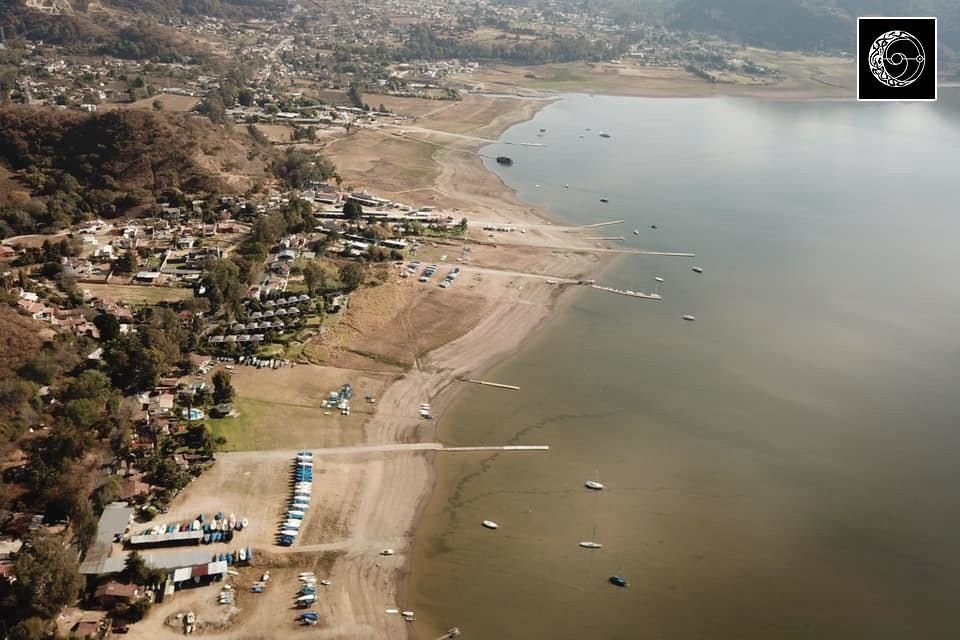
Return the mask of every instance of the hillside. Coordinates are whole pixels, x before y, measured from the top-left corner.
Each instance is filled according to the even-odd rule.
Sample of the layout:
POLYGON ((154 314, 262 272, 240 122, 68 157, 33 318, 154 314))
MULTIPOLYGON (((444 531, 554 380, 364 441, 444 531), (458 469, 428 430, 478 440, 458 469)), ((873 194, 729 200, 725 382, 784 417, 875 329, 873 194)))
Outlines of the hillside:
POLYGON ((0 159, 19 176, 26 192, 18 201, 0 201, 0 236, 60 228, 89 215, 111 217, 126 214, 167 191, 202 194, 224 191, 241 191, 263 176, 267 158, 259 155, 245 136, 235 135, 198 117, 141 110, 116 110, 92 115, 40 108, 13 106, 0 108, 0 159))
POLYGON ((809 51, 818 50, 852 52, 855 46, 857 16, 874 15, 936 15, 939 19, 940 43, 947 55, 960 50, 960 4, 951 0, 677 0, 667 12, 666 21, 672 28, 718 35, 728 39, 766 48, 809 51))

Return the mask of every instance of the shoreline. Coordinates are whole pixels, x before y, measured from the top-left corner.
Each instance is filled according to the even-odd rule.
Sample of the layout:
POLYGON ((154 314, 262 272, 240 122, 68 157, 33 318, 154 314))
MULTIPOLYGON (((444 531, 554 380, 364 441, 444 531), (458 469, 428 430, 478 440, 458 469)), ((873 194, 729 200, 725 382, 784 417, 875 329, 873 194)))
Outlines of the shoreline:
MULTIPOLYGON (((524 272, 549 274, 574 279, 590 277, 614 258, 594 251, 607 244, 586 239, 585 233, 565 231, 545 208, 525 202, 493 172, 488 169, 477 152, 516 124, 528 121, 559 98, 535 100, 495 99, 468 96, 463 102, 446 105, 417 119, 424 126, 463 137, 430 155, 431 170, 414 174, 403 187, 409 192, 432 192, 432 202, 456 215, 465 215, 476 224, 469 233, 473 251, 461 289, 465 293, 475 289, 475 323, 465 333, 417 357, 412 367, 389 382, 378 400, 377 409, 363 427, 364 444, 437 441, 447 413, 463 391, 459 377, 474 377, 510 357, 572 302, 576 285, 549 285, 550 275, 528 280, 524 272), (486 219, 530 227, 523 246, 495 246, 478 227, 486 219), (416 408, 420 402, 430 402, 435 419, 428 423, 417 416, 416 408), (491 272, 490 267, 503 267, 506 261, 518 271, 491 272), (548 248, 558 243, 568 247, 567 252, 548 248)), ((334 564, 330 578, 346 589, 331 596, 329 618, 337 629, 352 636, 390 640, 400 637, 416 638, 416 629, 398 616, 384 616, 384 607, 411 608, 412 553, 415 536, 436 486, 435 452, 380 456, 366 464, 363 480, 352 491, 347 553, 334 564), (396 549, 393 558, 384 558, 376 552, 387 547, 396 549)), ((391 158, 383 148, 391 139, 369 131, 364 137, 348 136, 343 144, 350 180, 366 180, 377 193, 377 179, 417 144, 397 149, 391 158)), ((387 185, 403 182, 386 173, 387 185)))

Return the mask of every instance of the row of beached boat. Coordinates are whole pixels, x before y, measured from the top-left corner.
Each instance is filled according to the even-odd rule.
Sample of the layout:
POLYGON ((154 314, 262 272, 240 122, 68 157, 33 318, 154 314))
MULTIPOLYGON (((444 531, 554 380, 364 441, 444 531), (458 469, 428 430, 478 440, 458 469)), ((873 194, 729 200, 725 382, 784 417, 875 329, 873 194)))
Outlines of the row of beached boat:
POLYGON ((304 450, 297 453, 294 463, 293 476, 293 494, 287 511, 281 524, 278 542, 281 546, 292 546, 298 536, 312 498, 313 462, 313 452, 304 450))
MULTIPOLYGON (((213 518, 208 520, 203 514, 199 514, 194 520, 187 522, 180 522, 159 524, 143 531, 138 535, 149 536, 158 536, 182 532, 204 532, 204 539, 215 533, 221 534, 220 539, 222 539, 224 534, 241 530, 248 525, 248 520, 244 518, 239 518, 232 513, 227 517, 221 512, 216 514, 213 518)), ((210 539, 205 539, 204 542, 210 542, 210 539)))

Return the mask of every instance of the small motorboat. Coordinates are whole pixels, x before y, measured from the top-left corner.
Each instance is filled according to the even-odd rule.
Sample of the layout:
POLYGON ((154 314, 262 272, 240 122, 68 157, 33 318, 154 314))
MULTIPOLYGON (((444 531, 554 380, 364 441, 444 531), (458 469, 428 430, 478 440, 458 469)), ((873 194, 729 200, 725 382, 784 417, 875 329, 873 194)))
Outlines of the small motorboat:
POLYGON ((492 521, 488 520, 483 520, 482 525, 486 528, 494 530, 498 528, 498 524, 492 521))
POLYGON ((600 549, 603 545, 599 543, 591 541, 581 541, 578 546, 589 549, 600 549))
POLYGON ((568 188, 567 189, 569 188, 569 184, 564 184, 564 188, 568 188))
POLYGON ((589 489, 596 490, 600 490, 604 489, 604 485, 598 481, 590 480, 585 482, 585 487, 589 489))
POLYGON ((655 281, 659 283, 663 283, 666 281, 661 277, 657 276, 656 278, 655 276, 655 281))
POLYGON ((386 556, 390 556, 394 555, 395 551, 391 548, 389 548, 382 550, 379 555, 386 556))
POLYGON ((320 581, 320 584, 324 586, 329 586, 331 585, 331 581, 327 579, 324 579, 320 581))
POLYGON ((627 582, 623 577, 616 575, 609 577, 609 582, 614 585, 620 587, 624 587, 629 586, 627 582))
POLYGON ((401 615, 405 617, 411 617, 415 615, 416 614, 412 611, 407 610, 401 611, 401 615))
POLYGON ((609 202, 608 198, 602 197, 601 199, 600 197, 600 202, 603 203, 607 203, 609 202))
POLYGON ((696 266, 692 268, 692 271, 699 274, 702 273, 703 273, 703 269, 700 267, 696 266))
POLYGON ((248 525, 249 524, 247 519, 245 518, 244 518, 240 521, 241 529, 242 529, 247 527, 248 525))
POLYGON ((605 132, 601 132, 600 131, 599 136, 605 138, 610 138, 611 136, 611 134, 605 132))
POLYGON ((237 554, 238 558, 240 562, 245 562, 247 559, 246 553, 246 549, 244 548, 240 548, 237 554))
POLYGON ((390 609, 385 609, 385 613, 388 614, 395 614, 399 613, 399 610, 394 608, 388 608, 390 609))
POLYGON ((684 315, 683 318, 686 321, 691 322, 695 321, 695 316, 691 315, 684 315))
POLYGON ((635 229, 634 228, 633 234, 635 235, 639 235, 639 230, 635 229))

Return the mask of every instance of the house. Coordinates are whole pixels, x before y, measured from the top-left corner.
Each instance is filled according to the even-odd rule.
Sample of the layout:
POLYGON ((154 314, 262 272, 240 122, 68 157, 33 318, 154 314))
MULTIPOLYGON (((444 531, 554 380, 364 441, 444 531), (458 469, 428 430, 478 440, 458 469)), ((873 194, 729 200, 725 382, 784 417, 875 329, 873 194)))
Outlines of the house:
POLYGON ((148 495, 151 489, 150 484, 143 481, 142 475, 127 476, 121 481, 120 494, 120 499, 126 501, 131 501, 141 496, 148 495))
POLYGON ((153 284, 161 275, 161 273, 156 271, 139 271, 135 277, 136 281, 144 283, 153 284))
POLYGON ((109 580, 98 587, 95 592, 94 598, 99 605, 105 609, 111 609, 120 604, 130 604, 138 599, 140 595, 140 589, 139 585, 133 584, 121 583, 114 580, 109 580))
POLYGON ((82 640, 93 639, 101 639, 111 637, 110 629, 103 621, 87 620, 76 623, 71 630, 70 638, 78 638, 82 640))

